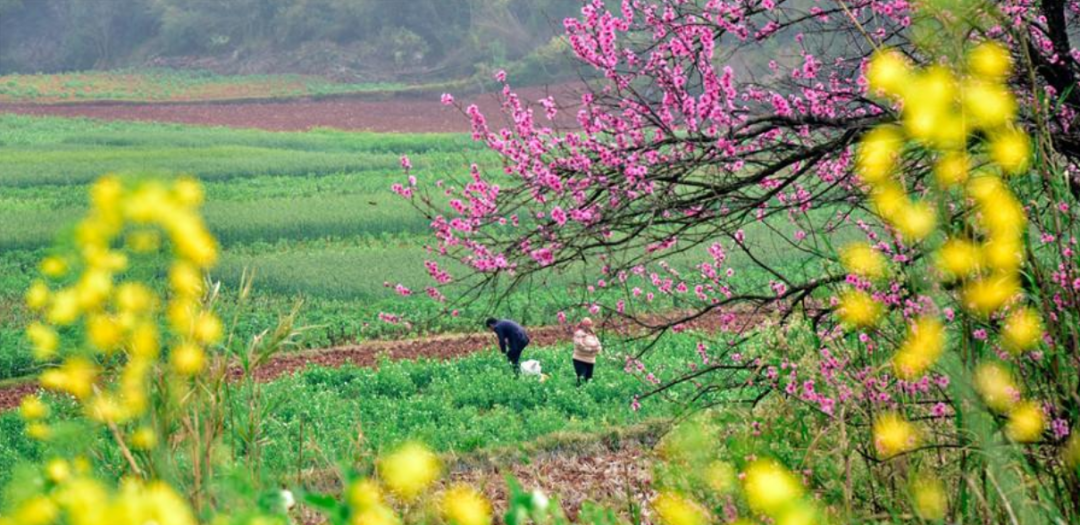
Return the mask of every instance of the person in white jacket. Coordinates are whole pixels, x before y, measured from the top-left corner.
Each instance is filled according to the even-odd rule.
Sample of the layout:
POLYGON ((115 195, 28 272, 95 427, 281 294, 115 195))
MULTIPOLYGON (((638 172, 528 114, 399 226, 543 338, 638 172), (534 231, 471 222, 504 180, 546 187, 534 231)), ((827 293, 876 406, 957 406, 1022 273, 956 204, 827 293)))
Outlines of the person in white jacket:
POLYGON ((601 343, 593 330, 593 321, 587 317, 581 320, 573 335, 574 350, 573 355, 573 363, 578 385, 591 380, 597 355, 602 351, 601 343))

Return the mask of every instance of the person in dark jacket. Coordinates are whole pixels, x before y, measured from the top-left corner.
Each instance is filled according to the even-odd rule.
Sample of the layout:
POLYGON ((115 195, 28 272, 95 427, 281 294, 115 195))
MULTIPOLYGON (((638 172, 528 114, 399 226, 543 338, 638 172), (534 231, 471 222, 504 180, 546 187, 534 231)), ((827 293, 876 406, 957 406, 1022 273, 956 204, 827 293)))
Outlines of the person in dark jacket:
POLYGON ((493 318, 486 319, 486 326, 494 332, 498 339, 500 350, 505 354, 512 365, 516 374, 520 371, 519 363, 521 355, 524 349, 530 342, 529 338, 523 327, 513 321, 506 319, 501 320, 493 318))

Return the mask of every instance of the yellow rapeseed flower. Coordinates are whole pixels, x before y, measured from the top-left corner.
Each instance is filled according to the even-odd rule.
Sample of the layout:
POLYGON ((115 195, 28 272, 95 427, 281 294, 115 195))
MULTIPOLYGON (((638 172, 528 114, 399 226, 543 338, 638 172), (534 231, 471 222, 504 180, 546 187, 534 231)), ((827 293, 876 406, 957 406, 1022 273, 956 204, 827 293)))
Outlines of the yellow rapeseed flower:
POLYGON ((23 502, 18 506, 13 515, 15 522, 21 525, 47 525, 53 523, 59 515, 59 509, 55 503, 51 499, 44 495, 36 495, 23 502))
POLYGON ((927 237, 934 229, 936 225, 936 215, 933 207, 923 202, 914 202, 900 210, 892 219, 893 225, 907 241, 918 241, 927 237))
POLYGON ((659 518, 660 523, 667 525, 704 525, 709 523, 708 513, 701 505, 673 492, 666 491, 660 493, 651 503, 659 518))
POLYGON ((1037 311, 1029 307, 1023 307, 1014 311, 1006 318, 1002 331, 1002 341, 1006 349, 1015 354, 1022 352, 1038 344, 1043 334, 1043 329, 1041 319, 1037 311))
POLYGON ((134 327, 130 340, 130 352, 134 356, 151 359, 155 359, 160 353, 160 339, 157 326, 151 322, 143 322, 134 327))
POLYGON ((1062 460, 1071 470, 1080 467, 1080 432, 1072 432, 1063 449, 1062 454, 1062 460))
POLYGON ((52 435, 51 427, 50 427, 44 423, 37 422, 26 425, 26 433, 30 438, 41 441, 46 440, 52 435))
POLYGON ((391 508, 381 504, 363 510, 363 511, 353 514, 349 521, 350 525, 399 525, 401 521, 391 508))
POLYGON ((900 184, 894 181, 888 181, 872 188, 870 195, 876 213, 884 219, 891 222, 904 210, 909 206, 911 202, 903 188, 900 184))
POLYGON ((930 521, 938 521, 944 518, 948 507, 948 499, 944 483, 938 477, 926 475, 920 475, 913 482, 911 486, 913 508, 919 518, 930 521))
POLYGON ((206 361, 205 353, 202 348, 195 344, 190 343, 186 343, 178 346, 171 351, 170 356, 170 364, 175 372, 182 376, 194 376, 202 372, 205 367, 206 361))
POLYGON ((415 443, 411 443, 403 446, 380 461, 379 466, 379 475, 389 490, 406 499, 412 499, 416 497, 438 478, 441 468, 437 457, 429 450, 423 446, 415 443))
POLYGON ((118 209, 124 190, 121 180, 116 175, 107 175, 100 178, 91 186, 90 191, 91 202, 96 210, 101 211, 110 211, 118 209))
POLYGON ((217 244, 213 237, 207 230, 199 217, 192 214, 182 214, 177 217, 170 226, 171 238, 178 254, 182 257, 202 268, 207 268, 213 265, 217 259, 217 244))
POLYGON ((48 322, 55 325, 64 326, 70 325, 76 321, 81 313, 79 306, 79 299, 77 293, 74 289, 65 289, 56 293, 50 306, 46 314, 46 318, 48 322))
POLYGON ((492 509, 490 504, 480 493, 465 485, 457 485, 449 490, 443 495, 440 505, 442 515, 446 521, 452 525, 489 525, 492 521, 492 509))
POLYGON ((50 293, 48 286, 44 283, 40 281, 35 281, 28 290, 25 295, 25 303, 30 310, 35 311, 41 311, 48 304, 50 293))
POLYGON ((886 264, 886 260, 884 256, 867 243, 854 243, 842 248, 840 257, 843 265, 849 273, 868 278, 879 278, 885 276, 886 264))
POLYGON ((176 293, 184 296, 194 298, 202 294, 204 281, 202 274, 198 268, 191 264, 186 262, 179 262, 172 265, 169 274, 171 287, 176 293))
POLYGON ((214 344, 220 342, 223 336, 223 327, 221 321, 212 312, 204 311, 199 314, 195 321, 193 332, 195 339, 201 343, 206 344, 214 344))
POLYGON ((1006 436, 1013 441, 1023 443, 1035 442, 1040 438, 1045 427, 1045 414, 1037 402, 1027 401, 1021 403, 1012 409, 1009 413, 1005 429, 1006 436))
POLYGON ((854 289, 849 289, 841 294, 837 310, 837 314, 843 324, 850 328, 865 328, 875 326, 883 314, 883 308, 881 304, 873 299, 871 295, 865 291, 854 289))
POLYGON ((980 80, 970 80, 964 84, 964 103, 965 115, 970 118, 973 123, 984 129, 995 129, 1006 125, 1015 118, 1017 107, 1016 102, 1012 94, 1004 85, 980 80))
POLYGON ((912 450, 918 445, 918 434, 914 426, 901 416, 895 413, 886 413, 876 419, 873 425, 873 435, 875 447, 880 455, 887 459, 912 450))
POLYGON ((889 125, 882 125, 871 130, 861 141, 856 153, 856 172, 863 181, 869 184, 878 184, 888 179, 895 168, 904 143, 903 135, 899 128, 889 125))
POLYGON ((65 260, 57 256, 50 256, 43 259, 40 264, 40 269, 41 273, 49 277, 57 278, 65 275, 68 269, 68 265, 65 260))
POLYGON ((1028 167, 1031 155, 1031 145, 1029 137, 1025 132, 1015 129, 1008 129, 992 134, 988 146, 990 158, 1007 174, 1018 174, 1024 172, 1028 167))
POLYGON ((1012 68, 1012 62, 1011 55, 1006 47, 995 41, 989 41, 980 44, 969 52, 967 63, 969 71, 975 74, 991 80, 1000 81, 1009 74, 1012 68))
POLYGON ((894 370, 897 376, 906 380, 913 380, 923 376, 930 367, 937 362, 945 347, 945 330, 943 324, 936 318, 928 316, 922 316, 909 326, 907 335, 893 359, 894 370))
POLYGON ((970 167, 970 160, 967 154, 959 151, 952 151, 942 155, 936 162, 934 168, 934 175, 939 186, 943 188, 948 188, 963 183, 967 180, 970 167))
POLYGON ((176 202, 187 207, 196 207, 201 205, 204 200, 204 192, 202 187, 197 180, 189 176, 185 176, 178 179, 173 186, 173 191, 176 202))
POLYGON ((935 265, 944 275, 946 279, 950 280, 967 277, 978 271, 981 265, 982 252, 977 244, 965 239, 954 238, 945 242, 937 252, 935 258, 935 265))
POLYGON ((983 362, 976 368, 974 376, 974 385, 986 405, 992 409, 1003 413, 1007 412, 1018 400, 1020 392, 1010 372, 1000 364, 992 362, 983 362))
POLYGON ((1020 239, 1014 236, 998 236, 990 239, 982 246, 983 259, 988 267, 1004 272, 1014 272, 1022 265, 1024 258, 1024 250, 1020 239))
POLYGON ((138 314, 143 314, 151 312, 155 308, 157 300, 154 292, 144 285, 136 282, 126 282, 121 284, 117 287, 116 300, 118 305, 121 310, 138 314))
POLYGON ((22 418, 28 421, 33 421, 46 418, 49 414, 49 408, 37 395, 29 395, 22 398, 20 405, 20 414, 22 418))
POLYGON ((346 492, 346 500, 350 507, 354 509, 364 509, 383 504, 383 497, 381 491, 377 483, 368 479, 359 479, 350 484, 346 492))
POLYGON ((68 462, 62 459, 56 458, 47 462, 44 469, 46 478, 55 483, 62 483, 68 480, 72 475, 71 468, 68 462))
POLYGON ((85 399, 91 394, 93 385, 97 377, 98 370, 96 366, 88 360, 79 355, 66 359, 60 367, 47 370, 40 375, 40 382, 43 387, 50 390, 68 393, 80 400, 85 399))
POLYGON ((31 343, 35 359, 42 361, 47 360, 55 356, 58 349, 60 340, 57 332, 49 326, 39 322, 33 322, 26 328, 26 334, 31 343))
POLYGON ((132 434, 130 439, 132 447, 138 450, 149 450, 154 448, 157 443, 157 436, 155 432, 151 427, 144 426, 137 429, 132 434))
POLYGON ((123 339, 123 332, 119 322, 116 318, 109 315, 101 314, 90 316, 87 322, 87 337, 91 344, 99 350, 103 352, 110 352, 117 348, 123 339))
POLYGON ((788 507, 796 503, 802 498, 804 491, 803 486, 795 476, 783 466, 771 459, 759 459, 750 464, 744 472, 743 484, 748 503, 754 511, 772 516, 778 515, 788 507))
POLYGON ((1021 293, 1020 285, 1017 276, 1013 273, 996 273, 988 276, 978 278, 967 283, 964 287, 962 293, 964 307, 970 311, 983 316, 987 316, 1003 307, 1011 301, 1021 293))
POLYGON ((868 64, 866 76, 871 93, 880 92, 892 96, 900 96, 908 86, 910 80, 911 70, 910 62, 898 51, 893 49, 878 50, 871 58, 868 64))

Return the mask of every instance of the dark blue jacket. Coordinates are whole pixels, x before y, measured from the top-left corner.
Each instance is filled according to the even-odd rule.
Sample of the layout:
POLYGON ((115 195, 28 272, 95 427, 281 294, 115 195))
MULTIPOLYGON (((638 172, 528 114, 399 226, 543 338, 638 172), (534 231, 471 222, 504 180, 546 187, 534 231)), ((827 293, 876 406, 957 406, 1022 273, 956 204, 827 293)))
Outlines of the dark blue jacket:
POLYGON ((492 329, 498 337, 500 349, 503 353, 512 352, 520 352, 529 342, 529 338, 524 329, 518 324, 509 320, 499 320, 492 329))

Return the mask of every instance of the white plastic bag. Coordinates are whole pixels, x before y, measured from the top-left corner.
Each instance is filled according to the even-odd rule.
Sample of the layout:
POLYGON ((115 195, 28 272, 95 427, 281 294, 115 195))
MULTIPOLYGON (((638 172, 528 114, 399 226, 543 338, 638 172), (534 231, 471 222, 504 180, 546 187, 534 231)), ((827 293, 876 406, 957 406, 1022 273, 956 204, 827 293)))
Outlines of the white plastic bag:
POLYGON ((535 360, 528 360, 521 363, 520 368, 523 375, 532 376, 540 376, 542 373, 541 365, 539 361, 535 360))

